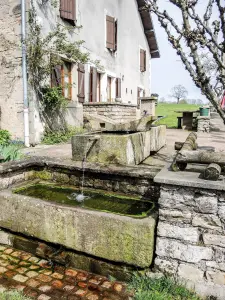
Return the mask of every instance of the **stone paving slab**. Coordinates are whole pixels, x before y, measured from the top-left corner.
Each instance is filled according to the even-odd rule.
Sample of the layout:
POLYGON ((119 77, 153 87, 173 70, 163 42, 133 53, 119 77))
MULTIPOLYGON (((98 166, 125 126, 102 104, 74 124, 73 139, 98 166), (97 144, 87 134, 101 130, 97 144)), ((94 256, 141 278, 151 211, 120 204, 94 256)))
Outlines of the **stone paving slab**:
POLYGON ((37 300, 58 300, 62 299, 67 300, 76 300, 80 299, 87 300, 125 300, 131 299, 130 294, 127 292, 125 284, 117 281, 112 282, 105 277, 96 275, 83 271, 57 265, 51 266, 48 261, 41 259, 23 251, 19 251, 10 247, 0 245, 0 290, 11 289, 15 289, 21 291, 26 295, 37 300))

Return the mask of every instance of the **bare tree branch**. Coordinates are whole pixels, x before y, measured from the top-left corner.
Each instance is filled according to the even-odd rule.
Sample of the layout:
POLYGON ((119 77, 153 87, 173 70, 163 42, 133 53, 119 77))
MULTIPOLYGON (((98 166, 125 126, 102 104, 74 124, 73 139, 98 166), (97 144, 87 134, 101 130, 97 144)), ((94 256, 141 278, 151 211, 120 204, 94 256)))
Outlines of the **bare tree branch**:
POLYGON ((223 43, 224 49, 223 47, 223 52, 225 52, 225 7, 221 5, 221 1, 219 0, 215 0, 216 3, 219 11, 220 20, 221 24, 221 29, 223 36, 223 43))
POLYGON ((160 24, 164 29, 167 35, 169 41, 180 57, 185 67, 188 71, 196 86, 200 88, 203 94, 206 96, 216 109, 225 123, 225 111, 220 107, 219 100, 217 97, 218 91, 218 81, 224 91, 225 89, 225 60, 224 62, 225 52, 225 9, 221 4, 221 0, 209 0, 205 12, 201 16, 196 12, 197 10, 198 0, 168 0, 170 3, 178 8, 181 14, 182 20, 182 29, 171 15, 166 11, 160 10, 158 4, 158 0, 145 0, 145 5, 140 9, 153 12, 157 17, 160 24), (211 76, 206 72, 205 63, 202 58, 202 51, 208 52, 212 61, 210 65, 215 66, 215 73, 217 73, 217 84, 215 84, 215 76, 213 81, 211 76), (213 11, 215 7, 219 10, 220 19, 212 21, 213 11), (224 38, 221 40, 222 35, 224 38))

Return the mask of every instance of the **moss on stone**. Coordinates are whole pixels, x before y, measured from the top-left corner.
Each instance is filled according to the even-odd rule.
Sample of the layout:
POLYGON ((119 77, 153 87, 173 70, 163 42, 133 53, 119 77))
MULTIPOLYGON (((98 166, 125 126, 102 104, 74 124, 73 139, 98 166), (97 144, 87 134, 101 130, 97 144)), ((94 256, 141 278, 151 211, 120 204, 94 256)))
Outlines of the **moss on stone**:
POLYGON ((43 171, 35 171, 33 175, 34 175, 34 178, 44 180, 51 180, 52 178, 52 173, 46 170, 41 170, 43 171))

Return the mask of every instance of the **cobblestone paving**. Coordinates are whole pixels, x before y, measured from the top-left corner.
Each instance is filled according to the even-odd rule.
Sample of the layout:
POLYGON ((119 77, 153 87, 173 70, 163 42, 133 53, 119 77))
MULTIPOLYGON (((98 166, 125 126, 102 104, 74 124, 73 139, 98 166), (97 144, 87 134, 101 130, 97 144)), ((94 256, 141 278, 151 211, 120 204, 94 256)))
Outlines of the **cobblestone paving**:
POLYGON ((21 251, 0 245, 0 291, 4 291, 6 289, 16 289, 22 291, 26 295, 35 299, 42 300, 57 300, 61 299, 70 300, 76 300, 80 299, 87 300, 113 300, 130 299, 126 291, 126 287, 124 283, 116 282, 110 282, 107 278, 82 271, 58 266, 50 267, 48 261, 35 257, 27 252, 21 251))

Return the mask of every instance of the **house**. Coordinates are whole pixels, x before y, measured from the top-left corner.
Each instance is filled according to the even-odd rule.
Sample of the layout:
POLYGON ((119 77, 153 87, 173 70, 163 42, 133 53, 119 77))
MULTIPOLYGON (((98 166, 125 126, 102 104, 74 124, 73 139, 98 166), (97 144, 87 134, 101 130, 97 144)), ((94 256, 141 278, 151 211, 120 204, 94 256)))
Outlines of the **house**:
MULTIPOLYGON (((109 104, 113 112, 113 104, 121 107, 121 114, 116 112, 118 118, 131 114, 133 118, 140 105, 140 97, 150 96, 150 80, 151 59, 160 57, 150 13, 146 11, 140 12, 139 8, 144 5, 144 0, 26 0, 27 8, 35 8, 38 24, 40 24, 42 35, 46 35, 54 29, 57 25, 64 26, 68 29, 68 36, 71 42, 83 40, 82 49, 90 54, 90 59, 86 64, 77 63, 62 56, 62 64, 54 69, 49 79, 51 86, 61 84, 64 96, 69 101, 65 113, 65 121, 72 126, 83 126, 83 112, 90 112, 98 110, 102 103, 109 104), (94 62, 99 60, 99 65, 94 62)), ((22 62, 20 41, 21 23, 21 8, 19 0, 2 0, 0 11, 0 31, 1 37, 0 41, 1 65, 2 73, 0 85, 1 127, 10 131, 15 138, 24 139, 23 92, 21 62, 22 62)), ((30 143, 38 143, 44 131, 45 123, 41 116, 39 102, 30 85, 28 90, 29 108, 30 143)), ((30 75, 28 72, 28 84, 30 75)), ((29 27, 27 22, 27 32, 29 27)))

